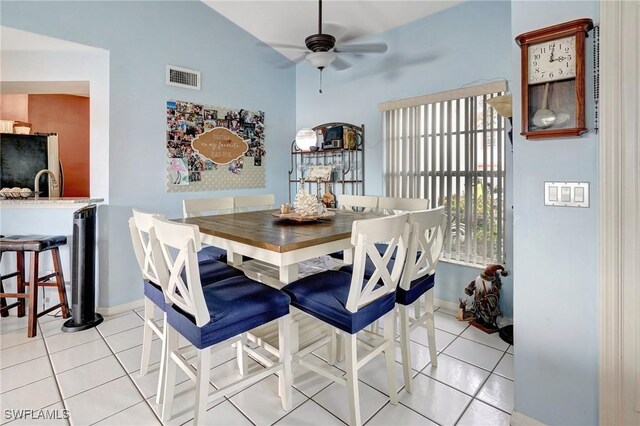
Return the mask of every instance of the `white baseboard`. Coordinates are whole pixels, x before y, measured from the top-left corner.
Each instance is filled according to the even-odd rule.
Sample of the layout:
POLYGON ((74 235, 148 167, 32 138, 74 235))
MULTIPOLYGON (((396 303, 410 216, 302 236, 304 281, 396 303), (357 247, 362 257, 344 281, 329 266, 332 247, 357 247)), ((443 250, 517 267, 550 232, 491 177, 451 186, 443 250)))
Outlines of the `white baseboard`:
MULTIPOLYGON (((452 315, 453 315, 457 312, 459 308, 459 304, 457 302, 453 302, 445 300, 434 298, 434 306, 437 308, 441 308, 447 311, 452 315)), ((502 327, 506 325, 513 324, 513 319, 514 318, 510 317, 503 316, 498 318, 498 322, 497 320, 498 327, 502 327)))
POLYGON ((434 305, 439 308, 443 308, 454 313, 458 310, 459 306, 460 305, 456 302, 452 302, 436 298, 434 300, 434 305))
POLYGON ((541 422, 534 418, 528 416, 520 412, 514 410, 511 415, 510 425, 515 426, 545 426, 545 424, 541 422))
POLYGON ((124 312, 139 308, 144 306, 144 298, 140 298, 142 299, 137 300, 127 303, 110 307, 104 308, 100 308, 100 307, 96 309, 97 313, 98 313, 104 316, 110 316, 117 315, 124 312))

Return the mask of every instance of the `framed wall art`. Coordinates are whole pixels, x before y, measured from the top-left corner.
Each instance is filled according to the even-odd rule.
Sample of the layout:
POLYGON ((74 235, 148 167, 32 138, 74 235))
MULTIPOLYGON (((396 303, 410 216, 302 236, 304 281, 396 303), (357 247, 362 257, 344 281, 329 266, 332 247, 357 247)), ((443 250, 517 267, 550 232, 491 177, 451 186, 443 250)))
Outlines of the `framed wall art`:
POLYGON ((184 192, 252 188, 263 188, 265 184, 264 158, 266 154, 265 141, 264 112, 213 106, 181 101, 169 100, 166 105, 167 192, 184 192))

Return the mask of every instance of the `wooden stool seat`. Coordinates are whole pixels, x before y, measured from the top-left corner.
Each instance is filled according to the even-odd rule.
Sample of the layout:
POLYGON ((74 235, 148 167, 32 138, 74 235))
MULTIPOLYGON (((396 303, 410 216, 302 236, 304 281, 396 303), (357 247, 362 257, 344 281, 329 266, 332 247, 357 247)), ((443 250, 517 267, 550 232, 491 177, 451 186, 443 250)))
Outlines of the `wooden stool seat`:
POLYGON ((0 238, 0 252, 11 251, 31 251, 42 252, 62 245, 66 245, 68 239, 64 236, 53 236, 31 235, 15 235, 0 238))
POLYGON ((34 337, 37 333, 37 318, 61 307, 63 318, 69 318, 69 311, 59 251, 59 246, 67 244, 67 238, 63 236, 17 235, 0 237, 0 260, 4 252, 16 252, 16 271, 0 276, 0 315, 4 317, 8 316, 8 310, 14 307, 18 308, 18 317, 25 316, 25 299, 29 298, 28 332, 28 337, 34 337), (37 307, 38 287, 57 287, 60 303, 39 313, 37 307), (41 277, 39 277, 39 258, 40 252, 51 251, 54 272, 41 277), (16 293, 5 293, 2 281, 16 277, 16 293), (25 281, 24 252, 31 252, 29 281, 25 281), (7 306, 5 298, 18 298, 17 302, 7 306), (29 286, 29 292, 25 293, 25 286, 29 286))

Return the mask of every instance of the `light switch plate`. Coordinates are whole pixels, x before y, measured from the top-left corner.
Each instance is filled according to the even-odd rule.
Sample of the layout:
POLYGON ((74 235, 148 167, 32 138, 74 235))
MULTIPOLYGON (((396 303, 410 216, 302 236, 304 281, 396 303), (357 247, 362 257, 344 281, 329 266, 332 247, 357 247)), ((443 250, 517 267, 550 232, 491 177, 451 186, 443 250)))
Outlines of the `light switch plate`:
POLYGON ((545 206, 578 207, 589 208, 589 182, 544 182, 545 206))

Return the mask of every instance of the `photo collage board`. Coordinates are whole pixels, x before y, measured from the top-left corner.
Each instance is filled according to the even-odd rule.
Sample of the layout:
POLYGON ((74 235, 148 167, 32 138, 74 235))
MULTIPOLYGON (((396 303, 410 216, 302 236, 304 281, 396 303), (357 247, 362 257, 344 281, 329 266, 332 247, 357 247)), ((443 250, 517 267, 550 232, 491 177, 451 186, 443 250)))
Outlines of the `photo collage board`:
POLYGON ((166 129, 166 145, 168 160, 168 187, 170 191, 190 191, 259 187, 259 182, 250 182, 257 179, 264 181, 265 133, 264 122, 265 112, 212 106, 182 101, 169 100, 166 105, 167 122, 166 129), (246 151, 224 164, 217 163, 196 149, 198 138, 204 139, 225 128, 246 143, 246 151), (218 183, 221 179, 225 181, 223 187, 218 183))

